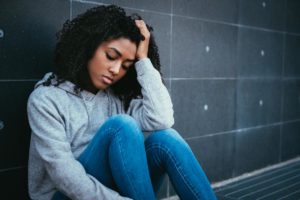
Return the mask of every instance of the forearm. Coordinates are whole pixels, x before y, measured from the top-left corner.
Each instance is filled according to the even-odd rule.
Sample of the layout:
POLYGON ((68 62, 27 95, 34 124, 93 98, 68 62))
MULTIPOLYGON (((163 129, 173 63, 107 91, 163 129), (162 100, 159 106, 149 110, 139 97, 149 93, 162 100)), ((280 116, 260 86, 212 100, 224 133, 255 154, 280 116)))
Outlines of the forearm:
POLYGON ((153 130, 169 128, 173 125, 174 121, 173 114, 173 107, 171 99, 167 89, 163 83, 161 77, 159 73, 153 66, 149 58, 144 58, 136 63, 135 67, 137 72, 137 78, 142 88, 141 90, 143 98, 140 100, 133 100, 131 107, 131 114, 135 115, 137 119, 140 123, 143 129, 149 131, 153 130))

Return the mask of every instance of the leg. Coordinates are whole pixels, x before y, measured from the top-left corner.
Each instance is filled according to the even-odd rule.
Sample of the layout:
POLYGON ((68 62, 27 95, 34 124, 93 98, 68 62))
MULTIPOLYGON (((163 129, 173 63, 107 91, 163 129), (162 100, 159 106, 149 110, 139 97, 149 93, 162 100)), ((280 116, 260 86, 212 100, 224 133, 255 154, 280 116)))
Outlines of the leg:
POLYGON ((133 118, 127 115, 117 115, 108 119, 101 127, 88 146, 80 156, 78 160, 82 163, 88 174, 90 174, 99 180, 103 184, 108 187, 117 191, 122 195, 134 199, 147 199, 151 200, 155 199, 154 193, 152 187, 149 173, 147 165, 143 134, 133 118))
POLYGON ((147 161, 144 143, 144 139, 143 134, 141 130, 134 119, 128 115, 117 115, 110 120, 112 121, 110 125, 105 124, 99 129, 109 130, 114 134, 114 138, 111 142, 109 150, 109 162, 113 177, 120 192, 122 196, 123 195, 133 199, 147 199, 151 200, 156 199, 152 188, 150 176, 147 164, 147 161))
POLYGON ((149 136, 146 141, 146 148, 148 163, 153 186, 156 190, 156 185, 160 184, 164 172, 168 173, 171 181, 179 197, 184 200, 191 200, 195 199, 208 200, 216 200, 214 193, 206 176, 194 155, 187 143, 183 139, 174 129, 165 129, 167 130, 155 131, 149 136))

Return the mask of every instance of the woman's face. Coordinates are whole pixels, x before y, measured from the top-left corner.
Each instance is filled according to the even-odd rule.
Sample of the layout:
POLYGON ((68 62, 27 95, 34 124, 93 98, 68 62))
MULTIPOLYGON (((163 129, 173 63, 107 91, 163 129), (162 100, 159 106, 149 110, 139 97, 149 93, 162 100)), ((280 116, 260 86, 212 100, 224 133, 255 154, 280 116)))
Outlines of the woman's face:
POLYGON ((124 38, 117 39, 104 42, 100 45, 99 45, 94 54, 94 55, 88 63, 87 68, 91 83, 92 84, 88 90, 95 93, 96 91, 105 89, 119 80, 125 75, 127 71, 133 64, 135 60, 137 48, 136 44, 128 39, 124 38))

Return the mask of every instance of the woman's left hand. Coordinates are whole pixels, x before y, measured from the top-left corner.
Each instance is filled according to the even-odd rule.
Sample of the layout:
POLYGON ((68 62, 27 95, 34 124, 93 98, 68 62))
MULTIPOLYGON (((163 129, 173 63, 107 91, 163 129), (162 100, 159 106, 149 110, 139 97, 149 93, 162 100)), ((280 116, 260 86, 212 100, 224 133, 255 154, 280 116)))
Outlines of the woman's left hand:
POLYGON ((148 56, 148 50, 150 37, 150 33, 147 27, 145 22, 142 20, 135 20, 136 25, 139 29, 141 34, 145 37, 145 40, 141 40, 137 49, 136 57, 138 60, 149 57, 148 56))

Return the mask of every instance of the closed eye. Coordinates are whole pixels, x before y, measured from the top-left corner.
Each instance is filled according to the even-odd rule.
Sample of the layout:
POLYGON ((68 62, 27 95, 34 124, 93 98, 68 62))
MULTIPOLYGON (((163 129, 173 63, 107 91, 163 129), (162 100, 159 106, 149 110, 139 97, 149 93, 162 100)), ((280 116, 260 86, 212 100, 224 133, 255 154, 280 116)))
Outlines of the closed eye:
POLYGON ((123 69, 128 70, 134 63, 135 62, 129 61, 125 61, 123 65, 122 66, 123 69))
POLYGON ((122 65, 122 67, 125 71, 129 70, 129 67, 124 65, 122 65))
POLYGON ((106 53, 106 57, 110 60, 115 60, 117 58, 112 57, 110 54, 106 53))

